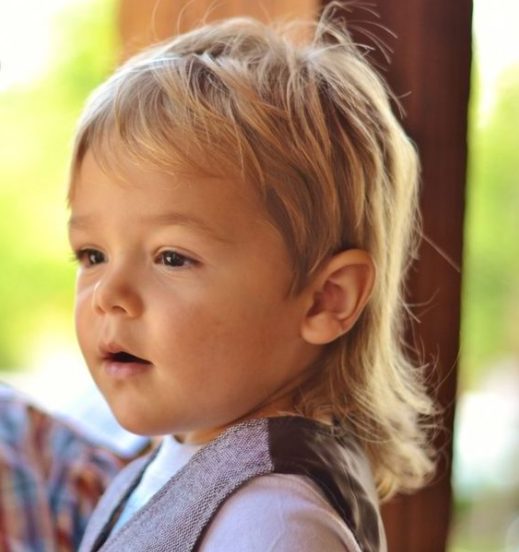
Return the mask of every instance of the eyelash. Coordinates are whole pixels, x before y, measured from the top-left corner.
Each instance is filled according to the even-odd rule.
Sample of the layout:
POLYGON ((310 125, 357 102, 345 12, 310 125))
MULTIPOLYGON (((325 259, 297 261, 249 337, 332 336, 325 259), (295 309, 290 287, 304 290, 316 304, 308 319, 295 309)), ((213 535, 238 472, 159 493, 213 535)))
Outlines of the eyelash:
MULTIPOLYGON (((161 264, 167 267, 176 268, 182 268, 186 265, 193 265, 197 264, 197 261, 179 253, 174 250, 166 250, 159 254, 156 259, 161 264), (172 258, 182 261, 182 266, 172 264, 168 264, 167 257, 170 257, 170 263, 172 258)), ((98 250, 91 248, 84 248, 73 252, 73 260, 86 268, 90 268, 99 264, 106 261, 105 260, 104 254, 98 250), (97 258, 97 262, 91 258, 94 256, 101 256, 102 259, 97 258)))

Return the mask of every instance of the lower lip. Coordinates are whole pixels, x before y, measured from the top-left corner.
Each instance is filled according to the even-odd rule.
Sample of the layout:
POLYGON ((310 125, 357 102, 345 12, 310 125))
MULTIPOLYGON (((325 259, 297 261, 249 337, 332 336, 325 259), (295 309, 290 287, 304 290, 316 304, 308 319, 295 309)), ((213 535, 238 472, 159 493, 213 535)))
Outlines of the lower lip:
POLYGON ((124 379, 137 376, 150 370, 152 366, 151 364, 136 363, 128 362, 116 362, 108 360, 104 362, 104 371, 110 376, 117 379, 124 379))

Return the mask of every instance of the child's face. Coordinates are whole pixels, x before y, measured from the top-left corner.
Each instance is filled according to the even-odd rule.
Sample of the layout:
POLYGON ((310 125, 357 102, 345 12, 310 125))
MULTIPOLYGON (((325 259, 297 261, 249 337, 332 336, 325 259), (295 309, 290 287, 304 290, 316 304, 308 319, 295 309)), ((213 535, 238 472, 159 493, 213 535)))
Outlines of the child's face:
POLYGON ((71 202, 70 241, 80 260, 76 302, 76 325, 79 342, 90 371, 120 422, 135 433, 152 434, 176 433, 191 441, 206 441, 239 417, 274 414, 291 403, 273 394, 290 386, 316 353, 300 336, 300 324, 307 304, 302 297, 286 298, 291 275, 287 251, 279 234, 269 225, 253 193, 231 182, 214 179, 177 177, 127 164, 120 179, 103 172, 89 151, 82 162, 71 202))

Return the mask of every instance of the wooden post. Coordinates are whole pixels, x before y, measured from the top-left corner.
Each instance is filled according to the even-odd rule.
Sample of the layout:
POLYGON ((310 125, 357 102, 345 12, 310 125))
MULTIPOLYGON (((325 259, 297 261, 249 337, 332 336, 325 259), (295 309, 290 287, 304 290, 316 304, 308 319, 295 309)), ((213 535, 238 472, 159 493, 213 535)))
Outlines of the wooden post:
MULTIPOLYGON (((466 141, 471 59, 471 0, 379 0, 376 9, 380 17, 376 18, 359 8, 352 14, 345 13, 345 19, 359 20, 359 25, 373 33, 393 50, 390 65, 378 52, 373 59, 400 100, 406 113, 401 121, 418 146, 422 165, 422 183, 421 204, 424 237, 418 261, 411 272, 409 302, 417 307, 413 310, 420 321, 409 333, 409 342, 413 342, 430 364, 431 393, 436 396, 443 411, 442 421, 443 429, 437 437, 436 445, 441 452, 437 476, 432 484, 415 495, 398 497, 383 508, 390 552, 441 552, 446 550, 451 512, 452 494, 450 481, 452 458, 452 435, 456 394, 459 341, 461 289, 461 272, 467 149, 466 141)), ((371 42, 366 34, 353 31, 358 43, 371 42)))

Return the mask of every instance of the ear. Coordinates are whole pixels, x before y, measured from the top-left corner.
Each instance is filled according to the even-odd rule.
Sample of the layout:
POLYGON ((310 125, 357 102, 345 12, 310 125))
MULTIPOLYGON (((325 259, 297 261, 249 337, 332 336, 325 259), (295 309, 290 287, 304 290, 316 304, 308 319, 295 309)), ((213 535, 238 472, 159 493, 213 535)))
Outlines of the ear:
POLYGON ((375 268, 370 255, 365 251, 356 249, 341 252, 332 257, 319 272, 307 288, 309 306, 304 317, 301 328, 301 334, 304 340, 312 344, 321 345, 331 342, 351 329, 359 317, 371 295, 375 279, 375 268))

